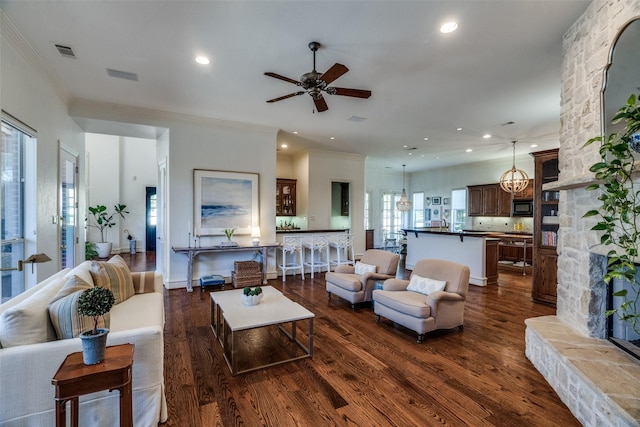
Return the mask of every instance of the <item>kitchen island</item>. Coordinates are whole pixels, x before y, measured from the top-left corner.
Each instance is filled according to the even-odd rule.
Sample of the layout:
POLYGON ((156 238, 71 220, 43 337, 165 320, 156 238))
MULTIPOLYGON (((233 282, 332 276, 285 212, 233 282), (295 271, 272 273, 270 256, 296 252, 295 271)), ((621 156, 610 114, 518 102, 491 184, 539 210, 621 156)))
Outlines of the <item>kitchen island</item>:
POLYGON ((501 240, 489 232, 453 232, 424 229, 404 229, 407 235, 407 245, 406 268, 412 270, 417 261, 428 258, 435 259, 443 259, 457 262, 469 266, 470 270, 470 279, 468 283, 479 286, 485 286, 497 283, 498 275, 498 245, 501 240))

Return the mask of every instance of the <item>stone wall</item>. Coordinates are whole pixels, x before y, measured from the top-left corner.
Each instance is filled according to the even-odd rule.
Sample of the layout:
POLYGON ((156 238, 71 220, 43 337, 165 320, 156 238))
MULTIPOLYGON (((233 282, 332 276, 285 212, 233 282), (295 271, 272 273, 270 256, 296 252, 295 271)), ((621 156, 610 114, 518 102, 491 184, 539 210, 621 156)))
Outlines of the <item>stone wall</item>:
POLYGON ((582 215, 599 204, 597 192, 584 190, 593 178, 588 167, 598 161, 597 143, 583 149, 584 142, 601 133, 601 90, 612 44, 620 30, 631 20, 640 16, 640 2, 636 0, 594 0, 582 16, 565 35, 563 43, 560 148, 559 157, 560 185, 567 189, 561 192, 560 215, 560 227, 558 245, 558 291, 557 314, 562 320, 587 336, 599 338, 605 337, 604 302, 606 289, 601 283, 591 280, 591 252, 606 254, 605 248, 599 247, 599 236, 590 230, 597 219, 583 219, 582 215))
POLYGON ((606 286, 602 280, 606 259, 607 250, 599 245, 599 235, 591 230, 597 218, 583 219, 584 212, 598 207, 597 192, 584 189, 593 179, 588 167, 599 160, 597 144, 583 149, 585 141, 601 134, 601 90, 612 44, 620 30, 631 20, 640 16, 640 0, 594 0, 582 16, 565 35, 563 49, 559 166, 560 172, 559 180, 553 189, 561 189, 559 212, 560 222, 558 245, 558 282, 557 315, 526 320, 526 354, 578 420, 585 426, 640 426, 640 393, 636 387, 640 378, 640 366, 636 360, 604 339, 606 335, 606 286))

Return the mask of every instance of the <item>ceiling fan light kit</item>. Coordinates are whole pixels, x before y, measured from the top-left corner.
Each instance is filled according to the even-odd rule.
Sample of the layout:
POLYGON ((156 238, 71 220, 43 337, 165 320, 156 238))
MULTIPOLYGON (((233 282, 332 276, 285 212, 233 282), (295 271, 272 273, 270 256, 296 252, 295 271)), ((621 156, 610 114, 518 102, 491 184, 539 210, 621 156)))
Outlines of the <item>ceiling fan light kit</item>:
POLYGON ((529 179, 527 174, 522 170, 516 168, 515 163, 515 147, 516 141, 512 141, 513 147, 513 161, 512 168, 503 173, 500 178, 500 185, 503 190, 509 193, 517 193, 523 191, 527 187, 529 183, 529 179))
POLYGON ((299 91, 265 101, 271 103, 308 93, 313 100, 318 112, 322 112, 328 110, 327 103, 323 96, 323 92, 332 95, 346 96, 360 98, 369 98, 371 95, 371 91, 367 90, 347 88, 331 87, 328 85, 349 71, 345 65, 336 63, 324 73, 320 73, 316 71, 316 52, 321 46, 320 42, 311 41, 308 46, 313 53, 313 70, 302 75, 299 81, 271 72, 264 72, 265 75, 302 87, 305 91, 299 91))

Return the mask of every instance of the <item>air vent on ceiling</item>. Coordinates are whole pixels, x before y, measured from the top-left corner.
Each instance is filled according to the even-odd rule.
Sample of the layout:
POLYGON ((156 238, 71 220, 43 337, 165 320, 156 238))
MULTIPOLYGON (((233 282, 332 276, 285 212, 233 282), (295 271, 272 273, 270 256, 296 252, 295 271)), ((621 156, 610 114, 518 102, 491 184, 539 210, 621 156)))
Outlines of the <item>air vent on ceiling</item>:
POLYGON ((124 79, 134 81, 138 81, 138 77, 137 74, 129 72, 111 69, 107 68, 107 72, 109 76, 116 78, 124 79))
POLYGON ((515 122, 513 121, 507 121, 509 122, 502 123, 501 126, 506 126, 515 124, 515 122))
POLYGON ((54 45, 60 54, 64 57, 72 58, 76 58, 76 56, 74 52, 73 51, 72 47, 64 45, 58 44, 54 45))
POLYGON ((366 120, 367 120, 367 118, 356 116, 352 116, 347 119, 348 121, 357 122, 362 122, 366 120))
POLYGON ((418 150, 417 149, 417 147, 403 147, 403 150, 408 151, 418 150))

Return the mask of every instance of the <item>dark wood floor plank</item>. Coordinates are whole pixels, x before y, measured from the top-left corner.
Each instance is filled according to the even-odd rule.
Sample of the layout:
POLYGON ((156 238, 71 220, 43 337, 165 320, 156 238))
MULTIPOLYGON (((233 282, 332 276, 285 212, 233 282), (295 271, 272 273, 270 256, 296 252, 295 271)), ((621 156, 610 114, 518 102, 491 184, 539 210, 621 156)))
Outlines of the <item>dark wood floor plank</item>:
MULTIPOLYGON (((288 277, 284 285, 281 280, 268 281, 271 285, 315 314, 314 357, 232 377, 224 360, 221 348, 209 327, 210 289, 188 293, 182 289, 165 291, 165 381, 169 411, 167 426, 446 426, 576 426, 580 425, 524 354, 524 319, 556 313, 552 307, 533 302, 530 295, 531 278, 516 271, 501 271, 498 284, 486 287, 470 286, 466 304, 464 331, 437 331, 427 334, 423 343, 416 344, 416 333, 384 319, 378 324, 370 305, 362 304, 353 312, 349 303, 334 296, 328 301, 322 273, 313 280, 288 277)), ((251 355, 263 359, 278 357, 289 345, 276 330, 261 332, 241 339, 246 348, 266 339, 277 346, 258 346, 251 355)), ((132 265, 139 271, 154 269, 155 257, 147 263, 141 254, 132 255, 132 265)), ((397 277, 408 277, 409 272, 400 266, 397 277)))

